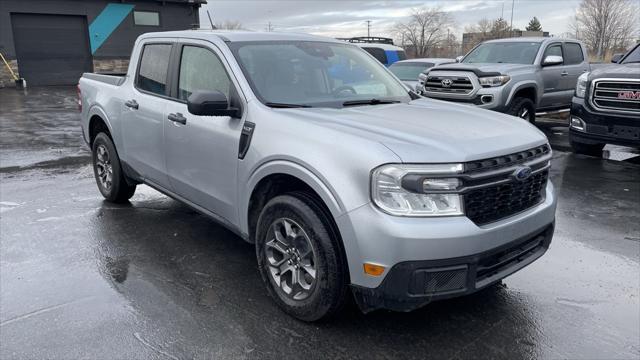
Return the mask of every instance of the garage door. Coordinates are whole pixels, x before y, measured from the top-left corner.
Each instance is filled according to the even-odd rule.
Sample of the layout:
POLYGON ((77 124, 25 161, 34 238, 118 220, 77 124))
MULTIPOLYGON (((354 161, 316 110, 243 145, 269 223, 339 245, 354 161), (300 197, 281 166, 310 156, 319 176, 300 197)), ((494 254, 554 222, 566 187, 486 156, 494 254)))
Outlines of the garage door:
POLYGON ((24 14, 12 13, 11 17, 14 41, 20 76, 26 79, 28 86, 41 85, 64 85, 77 84, 79 79, 83 72, 92 71, 92 60, 89 48, 86 18, 82 16, 54 15, 42 14, 24 14))

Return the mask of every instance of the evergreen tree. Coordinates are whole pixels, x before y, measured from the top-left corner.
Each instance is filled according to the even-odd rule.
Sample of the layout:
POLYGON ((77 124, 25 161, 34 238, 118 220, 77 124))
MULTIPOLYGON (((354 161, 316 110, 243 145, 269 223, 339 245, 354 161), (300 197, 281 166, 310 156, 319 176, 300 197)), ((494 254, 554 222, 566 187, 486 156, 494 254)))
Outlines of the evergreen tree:
POLYGON ((534 16, 530 21, 527 26, 526 29, 526 31, 537 31, 541 32, 542 31, 542 27, 540 21, 534 16))

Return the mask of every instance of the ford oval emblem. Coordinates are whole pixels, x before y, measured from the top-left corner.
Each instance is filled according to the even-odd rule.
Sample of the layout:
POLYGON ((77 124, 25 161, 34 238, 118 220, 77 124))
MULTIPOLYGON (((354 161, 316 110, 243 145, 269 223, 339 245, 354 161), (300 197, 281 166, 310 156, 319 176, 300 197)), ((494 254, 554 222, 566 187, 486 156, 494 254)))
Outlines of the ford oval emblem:
POLYGON ((530 177, 532 173, 532 169, 530 167, 526 166, 521 166, 516 168, 512 174, 512 176, 515 180, 522 181, 526 180, 530 177))

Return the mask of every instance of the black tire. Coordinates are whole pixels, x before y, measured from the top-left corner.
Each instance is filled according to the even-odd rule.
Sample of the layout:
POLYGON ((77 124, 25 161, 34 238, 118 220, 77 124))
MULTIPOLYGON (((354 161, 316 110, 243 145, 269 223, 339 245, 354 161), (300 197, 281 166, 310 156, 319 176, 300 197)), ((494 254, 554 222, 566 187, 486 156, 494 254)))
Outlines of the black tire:
POLYGON ((507 113, 513 116, 519 117, 524 119, 528 121, 533 124, 535 124, 535 105, 531 99, 523 97, 515 97, 512 101, 507 110, 507 113), (523 112, 526 112, 526 116, 527 117, 523 116, 523 112))
POLYGON ((341 310, 347 300, 348 270, 347 265, 341 250, 339 237, 323 208, 315 198, 306 193, 295 192, 275 197, 268 202, 262 210, 258 220, 256 232, 256 252, 260 273, 270 295, 279 307, 287 313, 303 321, 315 321, 329 317, 341 310), (305 299, 294 299, 279 286, 270 271, 271 267, 266 252, 267 242, 271 241, 273 226, 282 219, 290 219, 303 230, 308 237, 314 252, 314 263, 316 271, 316 278, 305 299))
POLYGON ((600 143, 593 144, 589 144, 576 141, 570 137, 570 145, 574 153, 597 157, 602 157, 602 152, 605 145, 600 143))
POLYGON ((133 195, 136 189, 136 185, 131 185, 127 182, 121 167, 120 161, 114 145, 110 137, 103 132, 98 134, 94 140, 92 147, 92 159, 94 174, 98 188, 105 199, 110 202, 119 203, 127 202, 133 195), (111 181, 104 183, 101 180, 101 166, 104 170, 105 162, 99 159, 104 155, 99 155, 98 153, 104 154, 106 150, 111 170, 111 181))

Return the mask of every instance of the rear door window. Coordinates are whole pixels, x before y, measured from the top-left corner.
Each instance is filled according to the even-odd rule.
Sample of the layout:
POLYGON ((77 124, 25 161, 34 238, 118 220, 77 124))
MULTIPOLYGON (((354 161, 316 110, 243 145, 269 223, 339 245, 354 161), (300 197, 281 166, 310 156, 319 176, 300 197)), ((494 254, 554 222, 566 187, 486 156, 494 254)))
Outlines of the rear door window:
POLYGON ((579 64, 584 61, 583 52, 580 44, 576 43, 565 43, 565 54, 564 63, 567 65, 579 64))
POLYGON ((146 44, 143 48, 141 59, 136 80, 136 87, 140 90, 149 92, 160 95, 166 95, 167 85, 167 75, 172 44, 146 44))

